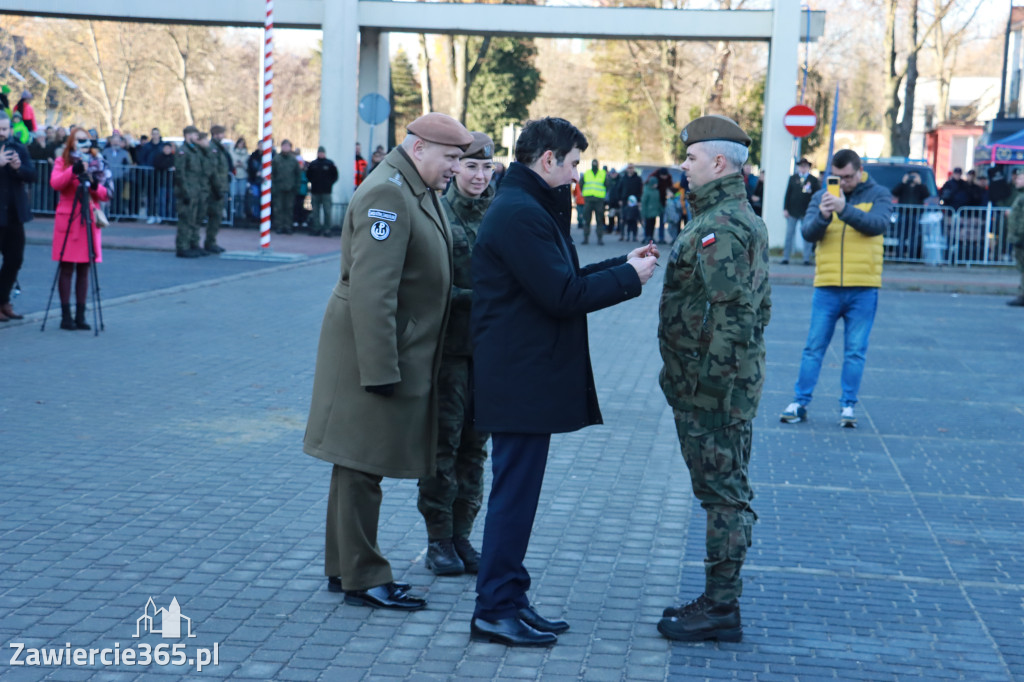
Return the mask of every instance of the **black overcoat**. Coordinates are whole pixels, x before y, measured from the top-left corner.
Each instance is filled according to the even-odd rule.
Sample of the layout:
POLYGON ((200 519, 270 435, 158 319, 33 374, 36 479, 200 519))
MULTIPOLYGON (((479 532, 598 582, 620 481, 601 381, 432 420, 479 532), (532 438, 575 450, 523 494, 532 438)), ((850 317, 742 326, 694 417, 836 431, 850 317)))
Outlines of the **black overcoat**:
POLYGON ((14 201, 14 209, 19 221, 23 224, 31 221, 33 216, 29 204, 29 198, 26 185, 35 182, 36 178, 34 167, 26 146, 15 140, 8 138, 0 147, 4 147, 17 153, 21 163, 20 168, 16 170, 8 164, 0 168, 0 226, 6 226, 10 210, 9 201, 14 201))
POLYGON ((590 360, 586 314, 638 296, 643 288, 638 275, 622 256, 581 268, 570 234, 571 191, 568 185, 553 188, 527 166, 513 162, 483 220, 472 256, 473 292, 472 325, 475 391, 475 429, 483 432, 540 434, 570 432, 588 425, 602 423, 590 360))

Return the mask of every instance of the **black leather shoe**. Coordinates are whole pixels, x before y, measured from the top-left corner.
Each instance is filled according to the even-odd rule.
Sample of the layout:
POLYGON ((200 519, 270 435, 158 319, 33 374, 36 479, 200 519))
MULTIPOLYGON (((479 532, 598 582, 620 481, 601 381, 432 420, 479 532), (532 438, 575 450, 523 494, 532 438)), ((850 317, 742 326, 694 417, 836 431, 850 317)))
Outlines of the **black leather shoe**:
POLYGON ((411 595, 406 591, 399 588, 396 583, 392 582, 364 590, 352 591, 345 591, 345 603, 355 605, 402 610, 418 610, 424 608, 427 604, 426 599, 411 595))
POLYGON ((673 615, 667 615, 658 624, 658 631, 668 639, 679 641, 695 641, 714 640, 730 642, 738 642, 742 640, 742 629, 739 605, 737 601, 727 602, 715 602, 702 595, 697 599, 675 610, 673 615))
POLYGON ((196 258, 201 257, 199 253, 190 249, 186 249, 182 250, 180 249, 176 251, 176 257, 183 258, 196 258))
POLYGON ((471 544, 468 538, 460 537, 455 537, 452 542, 456 553, 463 563, 465 568, 465 573, 472 574, 477 574, 479 569, 480 555, 471 544))
POLYGON ((456 552, 452 540, 428 541, 428 549, 425 562, 427 567, 436 575, 441 576, 462 575, 465 571, 465 566, 462 560, 456 552))
POLYGON ((513 646, 549 646, 557 642, 557 636, 549 632, 540 632, 525 623, 517 617, 511 617, 491 622, 474 617, 471 622, 471 640, 495 643, 513 646))
POLYGON ((569 623, 563 620, 549 620, 539 615, 532 605, 518 611, 518 618, 531 627, 540 632, 544 632, 558 634, 568 631, 570 627, 569 623))
POLYGON ((204 250, 212 254, 219 254, 225 252, 224 248, 216 244, 211 245, 206 245, 204 250))
MULTIPOLYGON (((336 593, 340 593, 343 592, 342 584, 340 577, 332 576, 328 578, 328 591, 336 593)), ((408 591, 411 587, 409 583, 395 581, 394 584, 397 590, 404 592, 408 591)))

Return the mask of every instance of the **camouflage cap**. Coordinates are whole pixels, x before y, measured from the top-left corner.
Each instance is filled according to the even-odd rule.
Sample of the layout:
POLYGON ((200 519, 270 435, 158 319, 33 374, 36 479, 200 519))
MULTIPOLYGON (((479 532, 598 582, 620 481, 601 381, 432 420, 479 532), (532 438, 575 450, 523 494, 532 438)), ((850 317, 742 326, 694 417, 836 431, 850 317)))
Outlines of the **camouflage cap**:
POLYGON ((448 146, 454 146, 465 150, 473 141, 473 136, 459 121, 448 115, 436 112, 431 112, 418 118, 407 126, 407 131, 425 141, 448 146))
POLYGON ((684 144, 688 145, 700 142, 719 140, 735 142, 750 147, 751 139, 735 121, 726 117, 718 115, 706 115, 691 121, 682 131, 680 136, 684 144))
POLYGON ((461 157, 463 159, 491 159, 493 156, 493 149, 494 147, 492 139, 484 133, 476 131, 472 132, 473 141, 464 152, 461 157))

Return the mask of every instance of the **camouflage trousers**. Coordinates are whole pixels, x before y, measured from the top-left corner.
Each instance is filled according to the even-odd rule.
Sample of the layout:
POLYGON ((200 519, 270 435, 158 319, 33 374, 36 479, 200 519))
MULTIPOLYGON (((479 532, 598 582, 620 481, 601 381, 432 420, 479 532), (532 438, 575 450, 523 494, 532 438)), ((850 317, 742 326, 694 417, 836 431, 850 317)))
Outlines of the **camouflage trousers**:
POLYGON ((225 202, 223 197, 215 200, 212 197, 207 200, 206 209, 206 213, 207 221, 204 246, 209 247, 217 245, 217 238, 223 217, 225 202))
POLYGON ((271 222, 273 231, 279 233, 287 234, 293 231, 296 192, 280 190, 276 191, 272 190, 271 222))
POLYGON ((711 432, 700 426, 695 414, 674 410, 674 416, 682 453, 690 472, 693 491, 707 514, 706 528, 705 593, 713 601, 732 601, 742 594, 741 569, 752 540, 752 527, 757 517, 750 505, 754 495, 749 484, 748 471, 752 440, 752 422, 742 421, 711 432))
POLYGON ((198 245, 199 239, 200 203, 198 198, 192 195, 188 195, 188 204, 184 203, 185 196, 178 195, 177 204, 177 220, 176 249, 182 252, 198 245))
POLYGON ((1014 251, 1017 268, 1019 268, 1021 280, 1018 294, 1024 298, 1024 242, 1020 242, 1014 246, 1014 251))
POLYGON ((471 387, 472 358, 443 355, 438 381, 439 401, 439 425, 435 475, 419 481, 418 509, 424 517, 429 540, 437 540, 469 536, 483 500, 484 471, 487 455, 485 447, 489 434, 476 432, 472 427, 471 413, 472 401, 471 387))

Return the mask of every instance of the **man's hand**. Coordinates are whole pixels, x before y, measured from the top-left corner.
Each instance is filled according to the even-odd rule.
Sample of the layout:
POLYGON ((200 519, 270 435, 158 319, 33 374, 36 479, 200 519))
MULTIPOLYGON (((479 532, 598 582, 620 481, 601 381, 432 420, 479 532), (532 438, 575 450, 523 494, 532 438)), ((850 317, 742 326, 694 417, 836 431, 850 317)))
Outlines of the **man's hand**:
POLYGON ((648 244, 637 248, 631 251, 627 256, 627 260, 652 256, 656 259, 660 257, 660 253, 655 244, 652 242, 648 244))
POLYGON ((820 211, 825 218, 830 218, 833 212, 841 213, 846 205, 846 201, 841 191, 839 197, 826 192, 820 201, 820 211))
POLYGON ((16 153, 11 150, 4 150, 0 155, 0 167, 6 166, 11 163, 11 156, 17 157, 16 153))
POLYGON ((789 218, 790 216, 789 211, 784 209, 783 212, 783 214, 785 218, 789 218))
POLYGON ((5 152, 8 156, 7 160, 7 164, 11 166, 14 170, 18 170, 21 166, 21 162, 20 157, 14 150, 5 150, 5 152))
MULTIPOLYGON (((630 257, 626 262, 636 270, 642 285, 647 283, 653 274, 658 262, 658 258, 652 255, 642 256, 630 257)), ((634 253, 641 250, 637 248, 634 253)))

